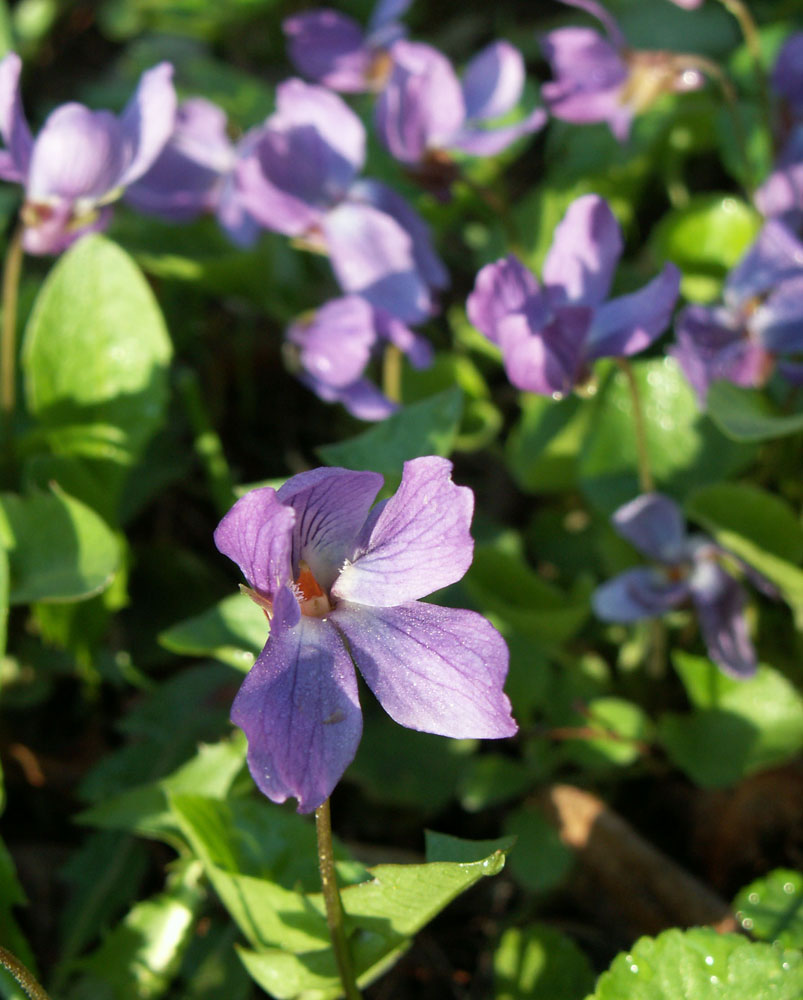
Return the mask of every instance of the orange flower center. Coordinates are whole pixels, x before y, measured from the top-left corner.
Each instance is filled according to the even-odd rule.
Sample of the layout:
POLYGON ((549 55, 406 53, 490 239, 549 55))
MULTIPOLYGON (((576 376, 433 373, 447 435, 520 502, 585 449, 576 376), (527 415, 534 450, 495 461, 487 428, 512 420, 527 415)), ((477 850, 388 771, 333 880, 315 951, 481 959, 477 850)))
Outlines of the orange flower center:
POLYGON ((313 617, 325 617, 331 610, 331 606, 325 593, 321 588, 307 564, 302 561, 300 565, 300 573, 295 583, 297 595, 302 615, 313 617))

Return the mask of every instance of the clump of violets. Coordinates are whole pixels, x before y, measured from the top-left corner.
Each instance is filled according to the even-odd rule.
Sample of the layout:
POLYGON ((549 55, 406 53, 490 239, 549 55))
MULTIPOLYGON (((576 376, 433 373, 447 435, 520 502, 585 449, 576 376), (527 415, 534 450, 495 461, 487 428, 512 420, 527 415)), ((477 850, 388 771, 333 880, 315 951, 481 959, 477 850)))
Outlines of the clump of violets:
POLYGON ((443 185, 455 176, 449 152, 454 150, 477 156, 489 156, 501 152, 519 138, 542 128, 548 116, 538 107, 515 124, 489 128, 488 123, 512 111, 520 101, 525 81, 524 63, 520 52, 507 42, 497 41, 486 47, 468 63, 461 82, 447 58, 435 48, 423 43, 400 41, 394 45, 392 70, 376 104, 376 126, 379 137, 394 157, 425 179, 431 175, 443 185))
POLYGON ((107 111, 93 111, 78 103, 61 104, 48 117, 34 140, 22 107, 20 88, 21 59, 11 52, 0 62, 0 129, 6 148, 0 154, 0 178, 23 185, 25 192, 21 214, 24 250, 34 254, 57 254, 83 234, 104 229, 110 223, 113 202, 152 166, 173 131, 177 100, 172 83, 172 66, 164 62, 144 73, 132 98, 119 117, 107 111))
POLYGON ((313 9, 288 18, 283 23, 283 29, 288 41, 289 55, 296 68, 306 77, 333 90, 354 93, 381 90, 390 74, 393 58, 393 43, 405 34, 405 27, 399 20, 409 8, 411 0, 379 0, 364 31, 353 18, 328 8, 313 9))
POLYGON ((500 347, 508 379, 519 389, 555 397, 561 397, 590 377, 592 361, 601 357, 625 357, 641 351, 652 343, 668 325, 679 292, 679 273, 673 264, 666 264, 660 274, 637 292, 609 299, 610 286, 623 246, 620 228, 604 198, 591 194, 574 201, 556 230, 543 267, 542 283, 512 255, 484 267, 477 275, 475 286, 467 301, 468 318, 483 334, 500 347))
POLYGON ((701 407, 705 406, 709 385, 719 378, 743 387, 762 387, 776 370, 793 381, 803 381, 803 365, 789 357, 803 353, 803 244, 780 220, 770 220, 765 224, 753 246, 726 280, 722 304, 714 307, 691 305, 682 310, 676 322, 676 344, 671 350, 696 393, 701 407))
POLYGON ((433 248, 426 225, 402 197, 376 181, 357 179, 365 159, 365 129, 356 114, 335 94, 322 87, 291 78, 277 87, 277 111, 268 118, 238 165, 236 175, 239 204, 265 227, 294 238, 303 246, 328 255, 337 280, 344 292, 359 294, 375 306, 408 323, 421 322, 435 310, 434 291, 446 286, 449 277, 433 248))
POLYGON ((241 205, 234 180, 237 163, 255 139, 255 132, 249 133, 236 144, 228 137, 226 115, 219 107, 202 97, 185 100, 178 108, 175 128, 166 146, 147 172, 127 190, 126 200, 139 211, 156 216, 170 222, 189 222, 206 213, 215 213, 221 226, 233 242, 239 246, 250 246, 255 240, 260 230, 259 224, 241 205))
POLYGON ((270 618, 270 637, 234 700, 231 719, 247 733, 249 768, 261 792, 277 803, 295 796, 300 812, 311 812, 326 800, 357 751, 362 725, 355 666, 389 715, 402 726, 457 738, 500 738, 517 731, 503 687, 509 658, 504 640, 485 618, 474 612, 424 603, 419 599, 462 578, 472 561, 473 543, 469 530, 473 509, 473 492, 451 482, 451 462, 434 456, 405 462, 400 488, 391 498, 372 506, 383 481, 379 474, 324 467, 292 477, 281 489, 259 488, 240 498, 214 532, 217 548, 237 563, 248 581, 247 591, 270 618))
POLYGON ((340 402, 357 419, 372 421, 382 420, 399 408, 365 376, 366 368, 385 344, 392 344, 405 354, 415 368, 425 368, 431 363, 433 351, 429 342, 394 317, 374 307, 358 296, 345 296, 329 302, 317 310, 296 320, 286 331, 285 346, 291 368, 299 368, 301 381, 326 402, 340 402))
MULTIPOLYGON (((639 567, 628 570, 597 588, 592 597, 592 606, 597 616, 605 621, 627 623, 660 616, 690 602, 694 607, 709 656, 725 673, 738 678, 747 678, 756 671, 756 655, 748 633, 744 615, 745 595, 743 588, 725 567, 740 562, 705 534, 687 534, 681 510, 673 500, 659 493, 647 493, 617 509, 612 519, 616 531, 655 564, 649 567, 639 567)), ((755 583, 774 596, 774 592, 759 574, 749 570, 755 583)))
POLYGON ((630 47, 616 21, 604 6, 591 0, 561 0, 566 4, 582 9, 597 18, 605 29, 605 36, 592 29, 581 27, 560 28, 544 35, 541 41, 544 54, 550 64, 555 79, 543 85, 541 92, 552 116, 577 124, 606 122, 617 139, 622 142, 627 139, 634 116, 647 109, 663 94, 687 92, 701 88, 704 78, 693 57, 672 52, 637 50, 630 47))

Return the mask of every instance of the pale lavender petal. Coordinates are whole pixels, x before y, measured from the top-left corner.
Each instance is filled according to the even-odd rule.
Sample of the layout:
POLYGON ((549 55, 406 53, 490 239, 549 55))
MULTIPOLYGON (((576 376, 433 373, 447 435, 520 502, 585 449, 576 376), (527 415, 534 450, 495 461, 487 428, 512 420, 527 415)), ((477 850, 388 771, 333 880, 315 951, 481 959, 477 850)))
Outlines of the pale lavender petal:
POLYGON ((142 176, 154 162, 172 134, 176 119, 177 98, 172 82, 173 68, 171 64, 164 62, 145 72, 141 78, 136 91, 124 110, 119 122, 126 150, 124 171, 117 181, 118 185, 125 186, 142 176))
POLYGON ((383 476, 369 471, 352 471, 340 468, 318 468, 294 476, 281 487, 277 495, 280 501, 293 509, 296 517, 293 539, 292 563, 294 577, 298 575, 300 561, 305 561, 321 588, 328 590, 346 559, 352 556, 358 536, 374 500, 383 482, 383 476))
POLYGON ((351 18, 329 8, 308 11, 286 19, 282 26, 288 41, 289 57, 298 70, 306 76, 335 90, 352 93, 365 91, 372 57, 361 27, 351 18))
POLYGON ((432 289, 443 289, 449 285, 449 277, 445 265, 433 247, 430 228, 422 218, 402 196, 386 185, 372 179, 363 179, 356 182, 349 191, 349 200, 356 202, 366 202, 393 218, 411 238, 414 259, 420 275, 426 284, 432 289))
POLYGON ((369 360, 371 351, 377 340, 373 309, 365 300, 357 296, 347 296, 327 303, 316 311, 312 318, 295 322, 288 328, 286 339, 299 348, 301 365, 315 380, 328 384, 337 389, 343 388, 361 376, 369 360))
MULTIPOLYGON (((803 210, 803 149, 795 161, 778 166, 755 192, 754 199, 757 208, 767 218, 784 215, 793 212, 803 210)), ((799 129, 799 141, 803 146, 803 129, 799 129)))
POLYGON ((291 797, 298 799, 298 812, 310 813, 327 799, 355 754, 363 730, 355 672, 340 635, 328 621, 303 616, 293 628, 283 616, 284 605, 295 598, 283 596, 277 604, 268 642, 241 686, 232 706, 231 721, 245 731, 248 741, 248 766, 258 787, 271 801, 282 802, 291 797))
POLYGON ((627 623, 660 616, 677 606, 690 596, 688 582, 673 582, 661 571, 653 568, 639 567, 622 573, 598 587, 592 594, 591 603, 595 614, 603 621, 627 623))
POLYGON ((493 129, 462 129, 452 141, 452 147, 475 156, 493 156, 505 149, 520 138, 538 131, 547 123, 548 115, 542 108, 536 108, 522 120, 514 124, 493 129))
POLYGON ((467 118, 494 118, 505 114, 513 108, 521 97, 525 78, 524 61, 518 49, 504 41, 496 41, 484 48, 470 61, 463 74, 462 87, 467 118))
POLYGON ((239 205, 265 228, 291 236, 302 236, 317 227, 323 216, 323 208, 308 203, 302 198, 282 190, 266 177, 257 150, 244 157, 237 165, 234 176, 234 187, 239 205))
POLYGON ((506 373, 512 384, 522 390, 558 398, 570 392, 584 371, 586 339, 593 311, 587 306, 563 306, 541 326, 535 326, 527 315, 514 314, 500 320, 498 328, 506 373))
POLYGON ((50 114, 36 140, 32 152, 26 192, 28 200, 36 202, 56 198, 70 200, 85 199, 89 202, 96 202, 112 192, 118 185, 125 161, 122 132, 118 119, 111 112, 102 111, 94 112, 79 104, 70 103, 61 106, 50 114))
POLYGON ((369 686, 390 717, 405 727, 456 738, 500 738, 512 736, 517 730, 503 686, 508 666, 508 650, 502 637, 485 618, 473 612, 417 602, 379 608, 346 603, 335 610, 330 619, 345 634, 352 656, 369 686))
POLYGON ((0 129, 7 151, 4 157, 0 174, 5 181, 24 182, 29 167, 33 143, 32 137, 22 105, 19 80, 23 62, 16 53, 9 52, 0 64, 0 129))
MULTIPOLYGON (((476 276, 474 289, 467 299, 467 314, 470 322, 493 342, 500 343, 499 322, 509 315, 533 311, 534 304, 540 303, 540 290, 535 276, 511 253, 505 258, 483 267, 476 276)), ((540 319, 545 322, 547 318, 546 309, 542 303, 540 319)))
POLYGON ((797 110, 803 110, 803 32, 796 32, 787 39, 781 48, 776 59, 771 78, 772 84, 777 93, 784 97, 797 110))
POLYGON ((681 274, 673 264, 667 263, 659 275, 637 292, 618 297, 602 304, 595 312, 588 340, 588 358, 629 356, 645 349, 668 327, 679 292, 681 274))
POLYGON ((647 493, 636 498, 618 509, 612 517, 612 523, 618 533, 645 555, 657 561, 669 564, 678 564, 687 557, 687 537, 684 518, 679 506, 671 498, 659 493, 647 493))
POLYGON ((360 378, 349 384, 340 388, 336 388, 303 375, 300 380, 326 402, 339 403, 351 414, 359 420, 375 422, 383 420, 398 410, 398 405, 390 400, 372 383, 366 378, 360 378))
POLYGON ((434 354, 432 346, 427 339, 417 334, 406 325, 396 318, 380 310, 375 310, 375 318, 377 333, 384 339, 393 344, 406 355, 412 366, 418 369, 427 368, 432 362, 434 354))
POLYGON ((411 237, 395 219, 370 205, 348 201, 324 216, 321 226, 335 276, 344 292, 360 294, 373 305, 394 315, 405 322, 416 323, 428 318, 434 307, 431 294, 418 269, 411 237))
POLYGON ((765 223, 753 245, 728 276, 724 291, 725 302, 736 307, 748 300, 765 295, 781 281, 799 276, 803 267, 803 244, 780 219, 771 219, 765 223))
POLYGON ((253 489, 240 498, 223 518, 215 531, 214 538, 217 549, 237 563, 250 586, 261 594, 271 599, 293 579, 291 567, 292 539, 296 516, 293 510, 284 503, 272 487, 253 489))
POLYGON ((545 261, 542 274, 544 283, 548 288, 550 301, 595 306, 603 302, 608 293, 623 246, 620 227, 606 201, 598 195, 590 194, 576 199, 569 207, 563 219, 555 229, 552 244, 545 261))
POLYGON ((752 331, 766 350, 774 354, 795 354, 803 351, 803 267, 798 277, 783 282, 773 291, 763 303, 759 304, 750 318, 750 326, 752 331))
POLYGON ((219 192, 216 192, 217 208, 216 213, 218 222, 232 242, 240 248, 247 248, 253 246, 258 239, 261 227, 257 220, 247 210, 241 200, 234 177, 230 175, 223 182, 219 192))
POLYGON ((427 595, 460 579, 472 563, 473 543, 469 530, 473 509, 473 494, 469 488, 456 486, 451 479, 452 463, 445 459, 429 456, 406 461, 399 489, 383 508, 368 534, 361 535, 360 547, 343 569, 331 591, 334 597, 356 603, 382 607, 392 607, 427 595))
POLYGON ((617 22, 604 5, 594 0, 560 0, 566 4, 583 10, 598 19, 603 25, 612 41, 618 48, 623 49, 627 47, 627 41, 621 31, 617 22))
POLYGON ((380 139, 395 158, 406 164, 419 164, 429 150, 448 148, 465 121, 465 109, 460 84, 448 59, 435 49, 423 43, 400 41, 393 46, 393 69, 376 105, 376 126, 380 139))
POLYGON ((746 678, 754 675, 757 665, 755 651, 749 637, 744 613, 745 595, 739 583, 712 560, 698 562, 691 580, 691 590, 703 636, 710 658, 725 672, 738 678, 746 678))

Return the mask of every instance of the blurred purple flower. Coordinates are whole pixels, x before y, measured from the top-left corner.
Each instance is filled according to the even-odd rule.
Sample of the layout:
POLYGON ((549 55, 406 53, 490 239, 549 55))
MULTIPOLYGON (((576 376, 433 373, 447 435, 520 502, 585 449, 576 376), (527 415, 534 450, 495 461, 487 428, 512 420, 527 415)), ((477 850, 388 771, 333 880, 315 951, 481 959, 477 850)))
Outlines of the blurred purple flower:
POLYGON ((507 42, 497 41, 486 47, 470 61, 460 83, 449 60, 437 50, 427 44, 401 41, 393 46, 393 69, 376 105, 376 127, 381 140, 395 158, 419 172, 449 173, 448 150, 457 150, 477 156, 490 156, 502 151, 520 137, 543 127, 547 116, 543 109, 536 109, 514 124, 489 129, 486 123, 510 112, 520 101, 525 79, 524 63, 520 52, 507 42))
POLYGON ((234 181, 234 174, 238 159, 246 153, 255 139, 255 131, 246 135, 236 145, 228 138, 225 113, 217 106, 201 97, 182 102, 177 113, 175 130, 162 152, 147 172, 127 190, 125 199, 138 210, 169 221, 188 222, 205 213, 215 213, 221 226, 238 246, 249 246, 256 240, 260 226, 240 205, 234 181))
POLYGON ((512 255, 481 269, 467 303, 468 318, 484 335, 500 346, 507 375, 516 388, 554 397, 562 396, 590 375, 590 363, 597 358, 627 356, 642 351, 660 335, 669 322, 679 289, 679 271, 668 263, 659 275, 639 291, 608 300, 613 275, 623 248, 619 226, 605 200, 594 194, 580 197, 572 204, 556 230, 543 270, 543 285, 512 255))
POLYGON ((597 18, 606 30, 607 39, 591 28, 575 27, 560 28, 543 36, 542 47, 556 79, 542 86, 542 95, 554 117, 578 124, 606 121, 618 141, 627 140, 634 115, 644 111, 662 94, 699 89, 705 81, 691 57, 666 51, 631 50, 612 14, 594 0, 561 0, 566 4, 582 9, 597 18))
POLYGON ((775 369, 795 381, 803 379, 803 366, 792 361, 778 362, 778 357, 803 353, 803 245, 781 221, 771 220, 765 224, 753 246, 725 281, 723 305, 714 307, 690 305, 681 312, 676 323, 676 344, 669 352, 676 358, 704 408, 709 386, 714 380, 723 379, 744 387, 759 387, 765 384, 775 369))
POLYGON ((783 148, 771 173, 755 193, 755 204, 766 218, 780 217, 796 230, 803 228, 803 31, 791 36, 781 48, 777 57, 771 78, 774 89, 785 102, 777 119, 781 129, 778 143, 783 148))
POLYGON ((411 0, 379 0, 364 32, 358 23, 348 16, 327 8, 316 9, 287 18, 283 23, 283 30, 288 39, 290 58, 298 70, 307 77, 336 91, 357 93, 382 89, 392 69, 392 44, 405 34, 405 28, 398 20, 410 6, 411 0))
POLYGON ((49 115, 35 140, 32 135, 22 107, 19 82, 22 65, 19 56, 10 52, 0 64, 0 130, 7 149, 0 151, 0 178, 24 185, 25 199, 20 215, 25 228, 22 244, 28 253, 51 254, 59 253, 86 232, 103 230, 111 220, 111 203, 121 196, 125 188, 142 176, 157 158, 173 130, 177 101, 171 80, 173 67, 165 62, 143 73, 135 93, 120 117, 106 111, 92 111, 77 102, 61 105, 49 115))
POLYGON ((300 812, 311 812, 328 797, 355 754, 363 728, 354 665, 390 716, 405 727, 457 738, 502 738, 517 731, 503 688, 508 663, 507 645, 497 631, 478 613, 423 603, 419 599, 462 578, 472 561, 473 543, 469 530, 473 507, 472 491, 451 483, 451 463, 442 458, 426 457, 407 461, 397 494, 371 508, 383 480, 377 473, 324 467, 292 477, 279 491, 261 487, 240 498, 215 531, 215 545, 241 567, 254 599, 271 618, 270 637, 234 701, 231 718, 249 737, 248 767, 261 791, 276 803, 295 796, 300 812))
MULTIPOLYGON (((611 519, 618 533, 658 565, 628 570, 597 588, 592 597, 592 606, 597 616, 606 621, 627 623, 660 616, 690 600, 695 608, 709 656, 723 671, 737 678, 747 678, 756 671, 756 656, 748 634, 743 612, 745 600, 743 588, 723 567, 723 557, 727 556, 730 562, 738 561, 704 534, 687 534, 682 513, 673 500, 659 493, 649 493, 638 497, 617 510, 611 519)), ((752 570, 751 577, 769 593, 772 589, 752 570)))
POLYGON ((774 66, 771 77, 771 82, 774 89, 788 104, 793 113, 797 116, 803 116, 803 32, 798 32, 791 35, 780 48, 774 66))
POLYGON ((291 366, 301 368, 301 380, 321 398, 328 402, 339 402, 354 416, 362 420, 382 420, 397 409, 397 405, 390 400, 364 375, 366 367, 383 343, 392 343, 407 355, 413 367, 422 368, 431 364, 432 350, 427 340, 416 334, 399 320, 373 307, 364 299, 352 295, 330 301, 313 313, 294 322, 285 333, 291 366))
POLYGON ((432 246, 426 225, 403 199, 376 181, 356 180, 365 160, 365 131, 359 119, 337 95, 323 88, 292 78, 277 87, 277 111, 269 117, 236 168, 239 204, 267 228, 298 239, 304 246, 328 254, 337 280, 344 292, 359 294, 376 306, 406 322, 416 323, 428 317, 434 310, 433 290, 445 287, 449 276, 432 246))

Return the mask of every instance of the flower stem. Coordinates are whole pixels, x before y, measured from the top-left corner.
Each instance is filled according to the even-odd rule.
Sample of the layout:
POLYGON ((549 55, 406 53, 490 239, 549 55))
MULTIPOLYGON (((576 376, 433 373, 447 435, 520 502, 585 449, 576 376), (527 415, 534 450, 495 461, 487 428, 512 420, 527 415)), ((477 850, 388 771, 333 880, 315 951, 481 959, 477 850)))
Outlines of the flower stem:
POLYGON ((0 945, 0 965, 10 973, 31 1000, 49 1000, 48 995, 24 964, 5 948, 0 945))
POLYGON ((334 864, 330 808, 330 802, 327 798, 315 812, 319 867, 327 918, 334 954, 346 1000, 361 1000, 361 995, 356 985, 349 948, 345 933, 343 909, 338 889, 334 864))
POLYGON ((764 70, 760 38, 756 23, 747 4, 742 0, 720 0, 725 9, 737 20, 741 30, 752 61, 756 83, 766 118, 769 127, 772 120, 771 105, 766 74, 764 70))
POLYGON ((18 292, 24 252, 22 247, 23 225, 19 224, 12 235, 7 248, 2 280, 2 324, 0 328, 0 409, 2 413, 3 430, 7 439, 6 443, 7 451, 12 451, 12 428, 14 412, 16 404, 16 335, 18 292))
POLYGON ((654 491, 654 482, 651 471, 647 443, 646 425, 639 388, 631 364, 624 358, 617 358, 617 362, 627 381, 632 401, 634 427, 639 485, 642 493, 648 493, 654 491))
POLYGON ((388 342, 385 347, 382 362, 382 386, 385 396, 393 403, 400 403, 402 395, 402 353, 398 345, 388 342))

